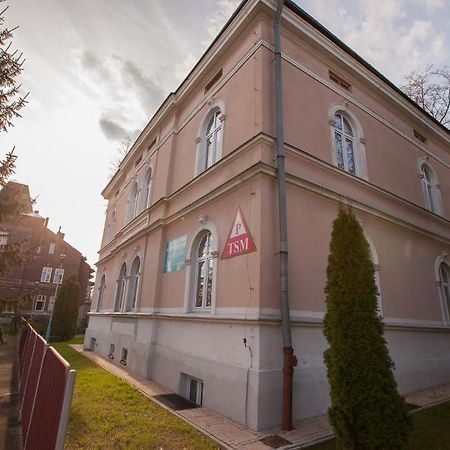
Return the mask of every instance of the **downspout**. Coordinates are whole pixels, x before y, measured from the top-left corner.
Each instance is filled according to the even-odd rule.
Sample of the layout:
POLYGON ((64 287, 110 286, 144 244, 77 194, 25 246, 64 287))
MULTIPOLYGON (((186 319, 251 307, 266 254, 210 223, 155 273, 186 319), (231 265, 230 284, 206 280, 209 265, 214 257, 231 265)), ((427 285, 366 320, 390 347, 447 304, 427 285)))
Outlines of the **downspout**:
POLYGON ((292 345, 290 319, 288 289, 288 252, 287 229, 286 188, 284 133, 283 101, 282 92, 281 51, 281 41, 280 24, 282 11, 284 0, 278 0, 274 24, 275 79, 276 125, 278 184, 279 218, 280 244, 280 304, 283 345, 283 381, 282 414, 282 428, 287 431, 292 430, 292 417, 293 369, 297 362, 292 345))

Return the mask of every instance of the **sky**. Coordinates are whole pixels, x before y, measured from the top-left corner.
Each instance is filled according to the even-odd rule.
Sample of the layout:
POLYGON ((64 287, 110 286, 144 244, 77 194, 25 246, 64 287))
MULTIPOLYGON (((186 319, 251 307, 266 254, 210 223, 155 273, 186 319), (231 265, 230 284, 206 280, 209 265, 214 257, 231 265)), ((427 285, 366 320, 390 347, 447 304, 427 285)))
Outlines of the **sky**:
MULTIPOLYGON (((50 218, 49 227, 55 232, 60 225, 67 241, 86 256, 90 264, 96 263, 104 224, 106 205, 101 193, 111 174, 111 163, 117 159, 124 137, 137 135, 145 126, 166 96, 177 88, 239 4, 239 0, 9 0, 4 22, 9 27, 19 26, 13 37, 13 47, 23 52, 26 60, 20 80, 23 92, 29 92, 29 103, 22 111, 22 116, 7 133, 0 133, 0 157, 14 146, 18 156, 16 172, 11 179, 28 184, 33 197, 37 197, 35 208, 42 216, 50 218)), ((404 76, 414 70, 421 70, 428 64, 439 66, 450 65, 450 0, 316 0, 295 0, 298 4, 398 86, 405 84, 404 76)))

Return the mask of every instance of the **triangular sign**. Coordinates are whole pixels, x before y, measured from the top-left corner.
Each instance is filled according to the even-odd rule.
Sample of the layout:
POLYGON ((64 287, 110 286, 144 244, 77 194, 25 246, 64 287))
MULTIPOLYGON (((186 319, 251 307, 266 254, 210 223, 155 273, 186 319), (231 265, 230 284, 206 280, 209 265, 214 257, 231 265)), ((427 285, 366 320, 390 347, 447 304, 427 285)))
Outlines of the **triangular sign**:
POLYGON ((249 231, 240 207, 236 214, 233 225, 228 236, 222 255, 222 259, 229 258, 251 252, 256 250, 256 247, 249 231))

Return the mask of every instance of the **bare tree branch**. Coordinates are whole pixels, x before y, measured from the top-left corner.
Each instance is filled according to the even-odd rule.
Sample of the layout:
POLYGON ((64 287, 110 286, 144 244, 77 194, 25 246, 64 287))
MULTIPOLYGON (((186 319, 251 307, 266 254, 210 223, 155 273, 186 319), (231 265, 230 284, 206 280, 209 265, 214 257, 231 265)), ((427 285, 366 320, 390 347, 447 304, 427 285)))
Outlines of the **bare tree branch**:
POLYGON ((448 128, 450 125, 450 70, 448 66, 434 69, 432 65, 427 65, 423 71, 414 71, 405 77, 407 84, 402 87, 403 92, 413 100, 440 123, 448 128))

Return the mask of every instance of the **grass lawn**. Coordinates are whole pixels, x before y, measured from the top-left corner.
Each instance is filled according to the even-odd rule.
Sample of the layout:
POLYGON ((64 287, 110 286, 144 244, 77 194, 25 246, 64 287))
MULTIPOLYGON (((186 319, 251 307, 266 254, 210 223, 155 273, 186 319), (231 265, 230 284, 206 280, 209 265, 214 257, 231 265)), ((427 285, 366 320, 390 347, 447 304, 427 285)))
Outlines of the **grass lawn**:
POLYGON ((150 400, 133 387, 103 369, 69 347, 69 343, 83 343, 79 337, 71 341, 52 344, 77 372, 73 401, 66 438, 65 448, 72 449, 166 449, 218 449, 217 445, 180 419, 150 400))
MULTIPOLYGON (((414 427, 408 450, 446 450, 450 449, 450 401, 434 407, 413 413, 413 417, 414 427)), ((309 448, 312 450, 330 450, 335 449, 333 440, 309 448)))

